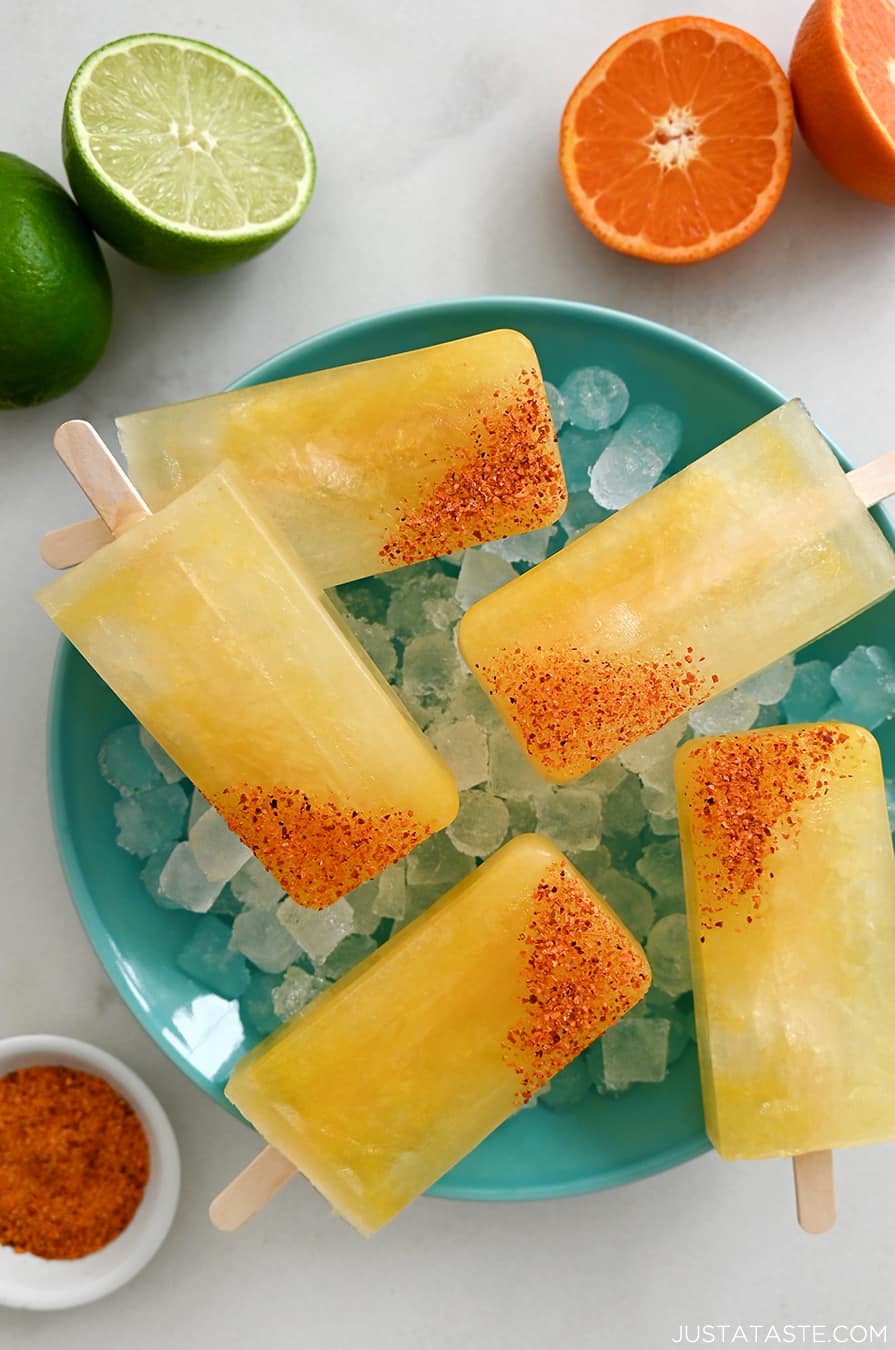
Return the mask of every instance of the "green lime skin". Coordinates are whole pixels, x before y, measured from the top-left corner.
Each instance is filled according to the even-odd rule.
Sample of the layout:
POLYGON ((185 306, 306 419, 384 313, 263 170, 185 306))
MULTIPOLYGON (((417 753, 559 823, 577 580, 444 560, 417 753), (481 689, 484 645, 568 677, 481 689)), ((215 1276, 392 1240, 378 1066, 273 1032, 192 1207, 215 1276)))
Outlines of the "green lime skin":
POLYGON ((75 203, 57 181, 37 167, 15 155, 0 151, 0 409, 28 406, 54 398, 80 383, 98 362, 108 339, 112 313, 112 292, 107 268, 95 237, 75 203))
POLYGON ((155 39, 161 44, 182 41, 162 34, 147 33, 113 41, 86 58, 75 73, 66 96, 62 124, 62 155, 70 189, 95 232, 121 254, 140 264, 162 272, 197 275, 221 271, 258 255, 280 240, 296 224, 313 192, 316 173, 315 154, 299 119, 280 91, 258 71, 212 45, 189 39, 189 47, 212 54, 251 73, 288 108, 305 140, 305 151, 308 159, 306 193, 300 206, 282 226, 242 237, 200 237, 173 222, 160 223, 147 216, 121 195, 121 190, 98 172, 79 136, 76 103, 81 74, 97 55, 119 51, 136 42, 155 39))

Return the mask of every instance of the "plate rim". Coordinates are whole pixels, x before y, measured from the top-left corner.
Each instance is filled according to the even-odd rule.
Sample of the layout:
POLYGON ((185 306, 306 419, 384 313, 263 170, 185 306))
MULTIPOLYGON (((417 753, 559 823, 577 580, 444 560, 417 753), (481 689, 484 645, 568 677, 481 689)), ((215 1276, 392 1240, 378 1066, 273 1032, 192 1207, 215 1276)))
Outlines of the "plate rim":
MULTIPOLYGON (((554 315, 560 313, 601 322, 610 329, 633 329, 683 350, 721 371, 750 382, 758 394, 782 404, 786 396, 773 385, 731 357, 696 338, 664 324, 626 311, 563 298, 497 294, 447 299, 395 307, 336 324, 282 348, 226 385, 227 391, 279 378, 275 367, 331 338, 356 336, 418 318, 431 321, 461 315, 469 311, 500 313, 522 307, 554 315)), ((177 1052, 153 1023, 122 972, 118 951, 100 918, 76 852, 63 793, 60 747, 64 731, 61 692, 75 648, 63 637, 59 639, 49 689, 46 765, 51 824, 63 875, 76 913, 87 938, 105 972, 132 1015, 173 1065, 201 1090, 251 1128, 220 1093, 210 1092, 208 1082, 177 1052)), ((568 1197, 609 1189, 658 1174, 688 1162, 712 1150, 706 1137, 673 1145, 643 1160, 581 1175, 567 1181, 515 1185, 511 1192, 500 1186, 452 1182, 443 1177, 425 1194, 447 1199, 509 1203, 568 1197)), ((875 507, 873 513, 890 543, 895 547, 895 529, 886 515, 875 507)), ((847 471, 854 466, 833 441, 829 444, 847 471)))

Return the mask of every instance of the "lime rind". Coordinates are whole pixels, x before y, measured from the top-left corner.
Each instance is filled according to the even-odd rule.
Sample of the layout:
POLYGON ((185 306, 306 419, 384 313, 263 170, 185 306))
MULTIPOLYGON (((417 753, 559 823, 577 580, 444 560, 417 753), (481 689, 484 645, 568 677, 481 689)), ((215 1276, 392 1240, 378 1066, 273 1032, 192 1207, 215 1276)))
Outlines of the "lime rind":
POLYGON ((139 34, 110 43, 88 56, 76 72, 68 92, 63 121, 63 151, 72 189, 97 231, 122 252, 150 265, 177 270, 210 270, 253 255, 274 242, 299 220, 313 192, 316 168, 312 144, 296 112, 275 85, 251 67, 209 44, 158 34, 139 34))

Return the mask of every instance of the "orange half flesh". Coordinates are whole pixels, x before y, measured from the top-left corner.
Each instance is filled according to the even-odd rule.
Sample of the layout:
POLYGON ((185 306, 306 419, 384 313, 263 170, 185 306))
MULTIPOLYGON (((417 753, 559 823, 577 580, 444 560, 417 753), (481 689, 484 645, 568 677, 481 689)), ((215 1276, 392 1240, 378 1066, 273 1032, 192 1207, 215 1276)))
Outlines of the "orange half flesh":
POLYGON ((789 169, 793 114, 787 78, 772 54, 756 39, 734 27, 709 19, 682 16, 649 24, 619 39, 603 54, 574 90, 562 118, 559 161, 566 191, 579 218, 600 240, 620 252, 663 263, 693 262, 712 257, 745 241, 764 223, 780 197, 789 169))

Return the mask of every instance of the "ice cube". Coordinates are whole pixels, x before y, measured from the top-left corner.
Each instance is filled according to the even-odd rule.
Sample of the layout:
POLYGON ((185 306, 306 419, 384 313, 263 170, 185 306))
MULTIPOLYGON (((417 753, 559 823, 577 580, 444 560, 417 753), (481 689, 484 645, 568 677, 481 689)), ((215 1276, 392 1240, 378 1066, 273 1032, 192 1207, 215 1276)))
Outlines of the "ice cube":
POLYGON ((558 387, 554 384, 545 380, 544 387, 547 397, 554 426, 558 433, 567 419, 565 400, 558 387))
POLYGON ((668 1065, 675 1063, 681 1056, 694 1037, 691 1033, 694 1016, 692 1010, 683 1010, 674 1002, 669 1009, 658 1014, 669 1021, 668 1059, 668 1065))
POLYGON ((103 778, 124 795, 131 795, 159 785, 164 781, 162 775, 140 739, 140 729, 134 722, 110 732, 102 742, 98 756, 98 765, 103 778))
POLYGON ((583 1056, 578 1056, 552 1078, 544 1091, 539 1095, 538 1103, 553 1111, 563 1111, 571 1109, 580 1103, 590 1092, 592 1088, 591 1078, 583 1056))
POLYGON ((491 541, 483 545, 484 550, 495 554, 512 564, 519 563, 534 565, 544 560, 547 556, 550 543, 556 532, 556 527, 552 525, 526 533, 491 541))
POLYGON ((301 950, 290 932, 279 922, 275 911, 257 909, 246 909, 234 919, 230 946, 233 950, 241 952, 256 968, 271 974, 283 972, 298 959, 301 950))
POLYGON ((362 960, 376 950, 377 944, 371 936, 355 932, 347 936, 329 956, 323 965, 320 973, 329 980, 338 980, 362 960))
POLYGON ((243 1026, 263 1037, 276 1030, 280 1023, 280 1019, 273 1005, 273 994, 280 981, 280 977, 255 970, 250 974, 248 987, 240 997, 240 1010, 243 1026))
POLYGON ((446 704, 454 690, 464 677, 457 651, 451 638, 441 633, 423 634, 412 639, 405 648, 402 673, 402 689, 423 704, 446 704))
POLYGON ((569 786, 556 788, 538 797, 535 806, 539 830, 545 834, 564 852, 577 850, 584 851, 595 848, 599 844, 601 836, 602 802, 598 794, 581 787, 569 786))
POLYGON ((641 404, 628 414, 607 445, 590 474, 590 491, 598 504, 609 509, 618 509, 630 503, 654 486, 680 447, 683 431, 681 420, 674 412, 654 404, 641 404))
POLYGON ((643 804, 650 816, 672 818, 677 815, 677 803, 673 782, 671 782, 658 788, 651 785, 644 785, 642 793, 643 804))
POLYGON ((512 566, 506 559, 483 549, 470 549, 465 553, 456 585, 456 599, 462 610, 467 610, 476 602, 508 582, 514 580, 517 575, 512 566))
POLYGON ((385 624, 391 593, 380 578, 373 577, 366 579, 344 584, 338 587, 337 594, 348 612, 356 618, 362 619, 371 624, 385 624))
POLYGON ((553 790, 551 785, 537 773, 525 755, 512 738, 502 723, 499 728, 493 729, 489 735, 489 786, 496 795, 510 799, 529 799, 534 801, 553 790))
POLYGON ((189 831, 188 838, 198 864, 209 880, 227 882, 237 873, 252 855, 250 850, 229 827, 221 815, 214 808, 201 813, 189 831))
POLYGON ((589 491, 575 491, 570 493, 567 507, 559 522, 569 539, 574 539, 583 531, 607 518, 609 513, 597 504, 589 491))
POLYGON ((473 870, 474 864, 470 858, 456 849, 444 830, 426 839, 409 854, 406 860, 406 880, 410 887, 439 885, 443 893, 473 870))
POLYGON ((481 789, 473 789, 463 796, 457 816, 447 828, 447 834, 457 850, 470 857, 485 858, 497 849, 505 838, 509 827, 509 814, 506 804, 499 798, 481 789))
POLYGON ((629 404, 629 394, 624 381, 615 373, 602 367, 592 366, 575 370, 563 381, 560 390, 565 403, 567 417, 575 427, 586 430, 597 431, 613 426, 624 416, 629 404))
POLYGON ((780 702, 790 689, 794 675, 795 663, 793 655, 787 655, 770 666, 741 682, 738 687, 742 692, 762 705, 772 705, 780 702))
POLYGON ((159 889, 159 880, 170 853, 170 849, 163 849, 149 856, 140 874, 141 880, 151 898, 163 908, 170 908, 177 907, 166 897, 162 896, 159 889))
POLYGON ((510 821, 509 832, 511 837, 521 834, 534 832, 537 828, 537 818, 533 799, 507 799, 506 804, 508 809, 510 821))
POLYGON ((620 836, 630 838, 640 834, 646 820, 646 814, 643 802, 643 789, 636 775, 627 774, 612 790, 605 799, 603 807, 603 834, 610 836, 620 836))
POLYGON ((243 905, 233 894, 229 884, 225 884, 212 905, 210 913, 232 920, 243 911, 243 905))
POLYGON ((122 798, 114 804, 113 810, 117 828, 116 841, 119 847, 139 857, 146 858, 162 849, 169 848, 183 838, 188 806, 186 794, 180 784, 163 784, 131 796, 122 798))
POLYGON ((296 965, 287 970, 283 979, 273 991, 272 1000, 275 1013, 283 1021, 291 1017, 303 1008, 326 987, 326 981, 319 976, 311 974, 301 966, 296 965))
POLYGON ((887 808, 888 815, 891 831, 895 832, 895 782, 888 778, 884 779, 887 808))
POLYGON ((374 934, 382 918, 374 909, 378 887, 378 877, 373 879, 363 883, 345 897, 351 907, 353 918, 353 931, 366 935, 374 934))
POLYGON ((389 680, 393 677, 397 669, 397 653, 387 628, 379 624, 373 624, 363 619, 349 616, 349 626, 356 637, 385 678, 389 680))
POLYGON ((658 896, 668 896, 683 901, 683 876, 680 840, 676 838, 650 842, 644 848, 641 856, 635 864, 637 872, 658 896))
POLYGON ((271 910, 275 909, 284 896, 284 892, 280 883, 271 873, 266 870, 257 858, 252 855, 232 878, 230 884, 233 893, 242 904, 249 907, 271 910))
POLYGON ((223 880, 211 881, 200 867, 189 841, 182 841, 175 846, 162 869, 159 879, 159 893, 178 906, 196 913, 205 913, 210 909, 225 884, 223 880))
POLYGON ((584 851, 576 851, 570 855, 570 860, 576 868, 595 889, 600 890, 600 880, 605 871, 611 867, 611 856, 608 848, 601 843, 596 848, 584 851))
POLYGON ((628 772, 622 764, 618 755, 597 765, 584 777, 579 782, 579 786, 586 787, 590 790, 598 792, 604 802, 612 791, 628 778, 628 772))
POLYGON ((401 581, 393 587, 387 613, 387 627, 400 639, 405 641, 424 633, 432 625, 426 609, 441 601, 453 601, 456 588, 456 578, 448 577, 444 572, 431 570, 419 571, 408 569, 402 576, 401 581))
POLYGON ((829 711, 827 715, 853 722, 873 730, 895 714, 895 665, 885 649, 879 646, 858 646, 831 672, 831 684, 840 701, 838 707, 829 711))
POLYGON ((231 999, 239 998, 248 987, 250 976, 249 968, 243 955, 229 949, 230 926, 220 918, 206 915, 199 919, 192 935, 177 956, 177 965, 185 972, 201 984, 224 998, 231 999))
POLYGON ((689 732, 686 714, 676 718, 654 733, 621 750, 617 757, 626 769, 638 775, 644 783, 657 787, 665 785, 670 779, 676 748, 689 732))
POLYGON ((736 687, 713 696, 706 702, 693 709, 689 716, 690 726, 698 736, 723 734, 747 730, 752 726, 761 709, 758 700, 736 687))
POLYGON ((627 1017, 608 1029, 601 1039, 605 1085, 609 1091, 619 1092, 636 1083, 661 1083, 666 1076, 668 1064, 669 1021, 663 1018, 627 1017))
POLYGON ((383 871, 375 881, 375 892, 372 908, 373 914, 377 921, 383 918, 397 919, 403 917, 406 910, 407 896, 406 873, 406 863, 403 859, 383 871))
POLYGON ((141 744, 166 782, 172 783, 177 782, 184 778, 184 774, 159 743, 144 727, 139 726, 139 736, 141 744))
POLYGON ((783 710, 789 723, 811 722, 822 719, 834 696, 830 679, 832 671, 831 663, 821 660, 811 660, 795 665, 791 686, 783 699, 783 710))
POLYGON ((504 727, 499 714, 477 680, 472 675, 466 675, 461 681, 452 695, 442 718, 444 722, 458 722, 470 717, 486 729, 504 727))
POLYGON ((202 815, 209 810, 212 809, 209 802, 197 788, 193 787, 190 799, 190 805, 187 826, 187 832, 189 833, 202 815))
POLYGON ((652 833, 658 836, 677 836, 680 832, 679 821, 677 815, 673 817, 664 817, 648 813, 647 822, 652 833))
POLYGON ((470 717, 458 722, 440 725, 433 735, 433 741, 436 749, 446 761, 454 776, 461 791, 483 782, 488 777, 488 743, 485 730, 470 717))
POLYGON ((653 975, 653 983, 673 997, 677 997, 691 988, 690 966, 686 917, 682 914, 671 913, 658 920, 647 937, 646 949, 653 975))
POLYGON ((595 887, 635 937, 642 942, 653 924, 655 914, 653 900, 647 888, 612 867, 602 871, 595 887))
POLYGON ((424 620, 428 627, 437 631, 451 632, 462 616, 462 611, 454 595, 446 597, 426 598, 423 603, 424 620))
POLYGON ((590 432, 567 427, 559 438, 559 446, 566 484, 570 494, 586 494, 593 509, 598 510, 589 491, 590 472, 612 435, 611 431, 590 432))
POLYGON ((315 967, 319 967, 342 940, 353 930, 354 920, 353 912, 347 899, 343 897, 325 909, 315 910, 303 907, 290 899, 283 900, 278 906, 276 913, 279 921, 310 959, 315 967))

